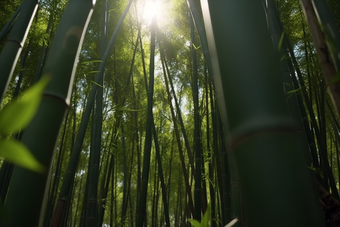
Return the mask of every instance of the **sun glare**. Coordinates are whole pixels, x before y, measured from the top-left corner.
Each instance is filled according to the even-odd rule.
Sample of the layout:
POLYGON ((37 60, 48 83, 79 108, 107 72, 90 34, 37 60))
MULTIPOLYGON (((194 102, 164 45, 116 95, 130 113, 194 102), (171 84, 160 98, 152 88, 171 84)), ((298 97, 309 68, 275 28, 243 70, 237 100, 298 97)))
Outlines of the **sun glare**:
POLYGON ((167 11, 165 10, 165 6, 166 4, 164 0, 145 0, 145 2, 141 4, 138 8, 139 8, 139 12, 143 12, 142 18, 143 22, 143 24, 148 25, 150 25, 152 20, 153 16, 156 16, 158 25, 164 23, 168 15, 167 16, 167 11))

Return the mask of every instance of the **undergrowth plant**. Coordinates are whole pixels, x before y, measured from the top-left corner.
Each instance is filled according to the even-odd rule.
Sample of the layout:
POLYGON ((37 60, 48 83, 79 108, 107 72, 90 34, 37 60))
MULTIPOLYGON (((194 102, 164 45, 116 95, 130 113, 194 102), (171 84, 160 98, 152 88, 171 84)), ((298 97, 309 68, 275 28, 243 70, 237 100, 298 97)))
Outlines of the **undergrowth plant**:
POLYGON ((49 77, 43 77, 39 82, 24 92, 18 97, 0 111, 0 156, 4 158, 8 161, 12 163, 27 169, 37 172, 41 173, 45 173, 46 169, 43 165, 39 163, 26 146, 21 142, 15 139, 9 137, 14 134, 18 133, 26 127, 30 122, 33 118, 37 111, 42 97, 43 92, 50 79, 49 77))
MULTIPOLYGON (((209 227, 210 225, 210 221, 211 209, 210 204, 209 204, 200 223, 198 220, 192 219, 188 219, 189 222, 195 227, 209 227)), ((238 220, 239 219, 235 218, 224 227, 232 227, 238 220)))

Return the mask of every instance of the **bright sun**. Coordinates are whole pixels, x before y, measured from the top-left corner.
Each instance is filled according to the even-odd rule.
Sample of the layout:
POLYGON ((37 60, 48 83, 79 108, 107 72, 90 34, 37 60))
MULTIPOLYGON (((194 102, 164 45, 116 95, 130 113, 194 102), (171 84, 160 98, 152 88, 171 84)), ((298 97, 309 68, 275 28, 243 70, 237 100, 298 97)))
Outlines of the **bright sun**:
POLYGON ((156 15, 158 24, 162 24, 166 19, 168 15, 167 16, 167 12, 165 9, 165 1, 163 0, 145 0, 145 2, 140 4, 138 7, 138 10, 140 13, 143 12, 143 17, 142 15, 143 23, 143 24, 150 25, 152 20, 152 18, 155 14, 156 15))

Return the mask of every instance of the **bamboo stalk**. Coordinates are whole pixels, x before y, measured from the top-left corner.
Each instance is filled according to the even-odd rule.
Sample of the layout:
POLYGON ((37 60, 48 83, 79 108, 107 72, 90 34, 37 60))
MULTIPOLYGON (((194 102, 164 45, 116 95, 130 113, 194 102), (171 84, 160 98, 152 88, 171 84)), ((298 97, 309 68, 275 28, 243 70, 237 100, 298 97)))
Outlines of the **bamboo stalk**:
POLYGON ((335 21, 329 8, 326 1, 314 0, 312 0, 313 6, 314 9, 319 22, 323 27, 322 28, 324 35, 326 39, 326 43, 332 57, 337 72, 339 72, 340 68, 340 35, 338 26, 337 26, 335 21))
MULTIPOLYGON (((94 99, 99 85, 93 84, 86 106, 79 128, 75 144, 72 149, 71 155, 65 176, 63 182, 59 197, 54 213, 52 221, 52 226, 60 226, 61 219, 64 214, 66 205, 69 200, 70 195, 72 188, 75 172, 78 162, 88 123, 94 102, 94 99)), ((100 64, 99 69, 94 82, 98 84, 102 78, 107 61, 110 53, 119 31, 125 18, 132 3, 132 1, 130 0, 114 31, 112 35, 109 43, 103 56, 102 62, 100 64)))
POLYGON ((151 42, 150 59, 149 80, 147 96, 148 103, 147 110, 147 114, 146 131, 144 149, 143 165, 141 190, 139 200, 137 206, 136 227, 142 227, 146 221, 146 209, 147 195, 147 191, 149 176, 150 162, 151 154, 152 132, 152 118, 153 120, 152 113, 153 103, 154 81, 154 70, 155 58, 154 60, 155 54, 155 41, 156 19, 155 14, 152 19, 151 30, 151 42))
POLYGON ((322 31, 317 21, 317 19, 311 0, 300 0, 309 28, 317 53, 320 65, 322 69, 323 75, 328 86, 331 95, 332 101, 337 113, 338 117, 340 117, 340 86, 339 81, 333 82, 333 78, 336 74, 336 70, 329 56, 329 50, 326 43, 325 36, 322 31))
POLYGON ((197 60, 197 56, 195 48, 196 44, 193 23, 191 16, 190 19, 191 52, 192 56, 192 76, 193 74, 192 88, 194 108, 194 137, 195 159, 195 189, 194 198, 195 208, 194 219, 200 221, 201 219, 201 215, 202 201, 201 197, 202 183, 202 171, 201 167, 202 157, 202 150, 200 138, 200 122, 198 96, 198 83, 197 60))
POLYGON ((287 108, 281 81, 278 77, 279 73, 279 60, 272 47, 261 0, 255 0, 250 2, 238 1, 202 1, 206 29, 210 34, 208 41, 210 51, 216 61, 214 72, 221 78, 227 111, 228 128, 224 132, 227 138, 228 147, 233 154, 242 196, 242 203, 245 207, 246 221, 247 226, 325 226, 317 198, 311 190, 313 183, 309 176, 304 163, 303 157, 299 151, 301 144, 296 138, 296 129, 287 108), (289 219, 285 218, 286 213, 291 214, 289 219), (303 217, 311 217, 307 219, 303 217))
MULTIPOLYGON (((43 74, 51 76, 51 80, 44 93, 40 106, 36 115, 23 134, 22 141, 31 151, 41 163, 50 169, 52 159, 59 132, 67 109, 69 105, 69 101, 73 84, 74 71, 77 61, 85 32, 94 6, 92 2, 85 3, 81 0, 73 0, 68 4, 60 23, 53 41, 43 74)), ((49 179, 49 174, 43 175, 38 174, 15 166, 5 206, 7 210, 8 218, 7 226, 39 226, 43 220, 44 204, 44 200, 49 179)))
POLYGON ((39 0, 25 0, 21 6, 20 14, 17 19, 11 31, 4 47, 1 53, 0 58, 0 70, 1 74, 0 79, 0 103, 1 103, 10 81, 12 77, 13 72, 23 47, 26 40, 27 35, 36 12, 38 7, 39 0))
POLYGON ((11 18, 3 28, 0 32, 0 43, 2 42, 5 37, 9 32, 10 31, 12 26, 13 26, 15 21, 19 14, 21 10, 21 4, 14 13, 11 18))

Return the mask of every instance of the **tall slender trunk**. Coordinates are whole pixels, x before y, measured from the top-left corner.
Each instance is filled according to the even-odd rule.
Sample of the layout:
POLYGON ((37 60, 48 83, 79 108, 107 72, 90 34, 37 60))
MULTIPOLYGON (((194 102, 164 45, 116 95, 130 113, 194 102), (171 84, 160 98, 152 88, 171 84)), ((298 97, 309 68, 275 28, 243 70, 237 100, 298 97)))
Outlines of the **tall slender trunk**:
MULTIPOLYGON (((79 128, 75 144, 72 149, 71 155, 65 176, 63 182, 58 201, 55 209, 53 218, 52 222, 52 226, 60 226, 60 222, 65 211, 66 204, 68 203, 70 195, 73 185, 74 177, 83 143, 89 119, 89 115, 91 114, 92 108, 94 104, 94 99, 96 95, 99 85, 93 84, 82 118, 79 128)), ((132 3, 132 1, 130 0, 114 31, 112 35, 109 43, 106 49, 99 67, 99 73, 97 73, 95 79, 95 83, 100 83, 102 77, 104 72, 105 66, 108 60, 110 53, 119 31, 125 18, 132 3)))
POLYGON ((53 182, 51 187, 50 192, 49 198, 47 204, 47 210, 45 214, 45 219, 44 223, 45 226, 49 226, 52 215, 56 197, 58 195, 56 195, 59 183, 63 157, 64 157, 64 153, 65 147, 64 149, 65 141, 66 130, 69 114, 69 112, 66 117, 66 120, 64 124, 64 127, 61 140, 58 154, 57 158, 56 169, 55 169, 53 182))
MULTIPOLYGON (((329 50, 327 46, 325 36, 322 31, 319 23, 318 22, 316 14, 311 0, 300 0, 303 9, 308 25, 316 50, 319 61, 324 77, 329 89, 333 104, 336 110, 338 117, 340 117, 340 86, 338 78, 335 81, 336 70, 334 65, 330 58, 329 54, 329 50)), ((337 34, 338 37, 332 37, 339 40, 332 40, 336 46, 335 51, 331 50, 331 54, 338 56, 337 51, 340 51, 339 38, 339 32, 335 30, 334 34, 337 34)), ((330 27, 330 24, 320 24, 325 27, 328 32, 330 27)), ((337 62, 339 68, 340 66, 340 60, 336 59, 336 64, 337 62)))
MULTIPOLYGON (((0 201, 4 202, 5 198, 7 194, 8 188, 12 174, 14 166, 13 164, 6 161, 5 161, 2 167, 1 166, 0 177, 0 201)), ((14 98, 18 96, 24 74, 24 71, 28 54, 30 50, 30 41, 25 52, 21 54, 21 60, 20 62, 21 70, 18 76, 18 81, 17 83, 12 97, 14 98)), ((21 139, 20 138, 21 133, 19 133, 13 136, 13 137, 17 139, 21 139)))
POLYGON ((192 198, 192 194, 190 185, 189 180, 189 178, 186 166, 181 142, 177 122, 171 100, 171 97, 169 89, 168 80, 167 78, 170 78, 170 76, 167 77, 163 61, 164 61, 164 54, 162 50, 161 51, 161 58, 163 66, 163 71, 164 79, 168 96, 171 113, 172 119, 174 126, 174 132, 176 137, 178 149, 179 150, 181 165, 185 183, 187 196, 188 196, 189 204, 188 206, 190 211, 193 216, 194 213, 194 204, 192 198))
MULTIPOLYGON (((87 222, 86 221, 88 227, 97 227, 98 223, 98 203, 97 199, 98 193, 98 187, 100 172, 99 172, 101 152, 102 142, 102 134, 103 112, 103 89, 104 81, 105 69, 101 69, 103 70, 102 75, 99 81, 99 86, 97 90, 95 104, 95 108, 93 113, 94 117, 94 128, 91 129, 94 131, 94 142, 93 153, 90 154, 90 161, 89 170, 88 174, 90 175, 89 182, 90 180, 87 202, 88 205, 87 222)), ((106 5, 107 1, 105 0, 102 3, 103 6, 102 11, 101 36, 100 53, 100 59, 104 59, 105 50, 106 46, 106 35, 107 37, 106 28, 106 10, 107 12, 106 5)))
POLYGON ((191 44, 192 60, 192 67, 193 65, 192 71, 193 77, 192 88, 194 108, 194 137, 195 159, 195 165, 196 169, 195 174, 195 191, 194 195, 195 207, 195 211, 194 218, 197 220, 201 220, 202 198, 201 199, 202 181, 202 171, 201 167, 202 157, 202 153, 200 129, 199 103, 198 102, 198 79, 197 64, 196 45, 194 29, 192 18, 190 17, 191 44))
POLYGON ((142 178, 142 182, 140 196, 138 202, 137 208, 136 227, 141 227, 144 225, 146 218, 146 211, 147 189, 149 176, 150 160, 151 153, 152 131, 152 118, 153 120, 152 113, 153 103, 154 81, 154 70, 155 40, 156 18, 155 15, 152 20, 151 31, 151 42, 150 65, 150 74, 148 92, 148 100, 147 115, 146 130, 144 150, 143 165, 142 178))
POLYGON ((7 23, 2 29, 0 32, 0 42, 2 42, 6 35, 9 33, 13 26, 15 21, 17 18, 21 10, 21 6, 22 8, 21 4, 14 13, 11 18, 7 23))
POLYGON ((15 22, 0 56, 0 69, 1 73, 0 80, 0 104, 7 89, 9 83, 12 77, 13 72, 23 47, 32 22, 38 7, 39 0, 25 0, 20 7, 20 13, 17 18, 15 22))
POLYGON ((128 183, 128 175, 129 175, 127 167, 128 163, 127 158, 127 151, 125 143, 125 137, 124 128, 124 124, 121 125, 122 134, 121 137, 122 135, 123 161, 123 176, 124 174, 123 183, 123 195, 122 204, 121 221, 122 225, 125 221, 128 203, 127 199, 128 183))
MULTIPOLYGON (((33 83, 36 83, 41 77, 41 73, 46 60, 46 58, 48 51, 48 43, 46 43, 44 42, 41 48, 39 59, 37 64, 33 81, 33 83)), ((53 14, 51 11, 49 18, 48 25, 46 29, 46 34, 50 34, 51 26, 53 19, 53 14)))
POLYGON ((327 3, 327 1, 322 1, 312 0, 313 6, 317 16, 319 23, 323 26, 322 29, 325 37, 328 42, 326 42, 328 48, 334 64, 337 71, 339 74, 340 66, 340 60, 339 56, 340 52, 340 35, 339 28, 336 23, 333 17, 329 7, 327 3))
POLYGON ((265 14, 263 8, 262 1, 256 0, 251 2, 233 1, 203 1, 205 23, 207 31, 212 33, 209 39, 209 47, 216 60, 214 72, 219 71, 223 86, 223 93, 228 114, 227 118, 222 120, 228 122, 227 130, 224 131, 228 148, 233 153, 243 201, 245 205, 246 221, 248 226, 259 226, 275 224, 281 226, 324 226, 321 210, 318 204, 318 199, 311 189, 315 184, 310 177, 301 153, 299 153, 300 143, 296 138, 296 127, 289 114, 282 88, 282 81, 278 79, 279 71, 279 60, 274 51, 267 28, 265 14), (294 215, 288 220, 282 219, 282 214, 288 212, 294 215), (277 209, 271 209, 278 201, 281 206, 277 209), (303 199, 308 205, 299 203, 303 199), (253 37, 244 41, 246 37, 253 37), (305 220, 305 216, 311 217, 305 220), (289 170, 285 167, 289 165, 289 170), (276 196, 279 192, 280 197, 276 196))
MULTIPOLYGON (((280 59, 279 65, 280 73, 283 83, 284 89, 286 96, 287 103, 291 117, 295 120, 297 129, 296 133, 299 138, 301 142, 301 152, 304 157, 304 161, 306 166, 311 166, 311 154, 309 148, 308 139, 306 135, 306 131, 310 128, 305 128, 304 122, 303 122, 301 109, 305 106, 299 106, 297 94, 295 90, 294 86, 291 86, 295 77, 294 73, 290 73, 289 63, 288 59, 284 57, 288 56, 287 48, 285 43, 280 42, 283 32, 280 25, 280 19, 276 10, 275 4, 273 0, 267 0, 266 9, 268 25, 272 40, 274 48, 278 50, 278 54, 280 59)), ((315 176, 313 171, 309 169, 309 173, 314 180, 315 176)), ((315 196, 318 196, 318 192, 316 188, 314 189, 315 196)), ((323 150, 328 150, 325 146, 323 150)), ((323 134, 326 135, 326 130, 323 134)), ((322 119, 326 119, 323 116, 322 119)), ((322 144, 326 144, 323 141, 322 144)))
MULTIPOLYGON (((205 89, 206 97, 205 95, 206 111, 206 135, 207 147, 208 157, 207 155, 208 162, 209 186, 210 198, 212 227, 216 227, 217 226, 217 222, 215 218, 216 216, 216 207, 215 200, 216 196, 215 195, 217 191, 214 187, 214 182, 216 186, 216 182, 214 180, 214 175, 215 157, 212 152, 210 140, 211 140, 210 129, 210 122, 209 101, 209 93, 210 95, 209 89, 210 81, 207 74, 206 69, 204 70, 205 74, 205 89)), ((214 100, 210 100, 211 103, 214 100)))
POLYGON ((190 167, 191 165, 191 172, 193 176, 195 174, 194 157, 192 153, 189 141, 184 124, 183 122, 181 110, 174 87, 169 68, 164 56, 163 60, 168 78, 171 89, 172 96, 175 102, 176 114, 176 119, 177 117, 180 125, 180 128, 182 132, 184 138, 185 146, 187 151, 190 167))
MULTIPOLYGON (((165 183, 161 158, 160 152, 160 148, 156 131, 155 125, 153 120, 152 125, 153 123, 153 132, 156 151, 156 156, 158 169, 158 173, 161 185, 162 191, 162 197, 164 210, 164 214, 166 225, 168 227, 170 227, 169 208, 167 197, 166 187, 165 183)), ((157 194, 156 213, 156 222, 155 222, 157 225, 157 221, 158 199, 159 195, 158 194, 158 184, 157 187, 157 194)))
MULTIPOLYGON (((48 169, 50 168, 54 151, 61 125, 64 119, 65 114, 69 105, 73 82, 74 74, 84 35, 94 6, 92 2, 83 3, 82 1, 74 0, 69 3, 60 22, 52 44, 43 74, 46 75, 51 75, 51 80, 45 91, 37 113, 32 121, 23 134, 22 141, 31 151, 34 156, 48 169)), ((49 179, 49 172, 45 175, 38 174, 22 168, 16 167, 14 169, 9 192, 6 201, 5 206, 8 212, 8 226, 38 226, 42 220, 44 199, 49 179)), ((36 8, 36 1, 33 1, 35 5, 36 8)), ((29 19, 26 23, 30 23, 29 19)))

